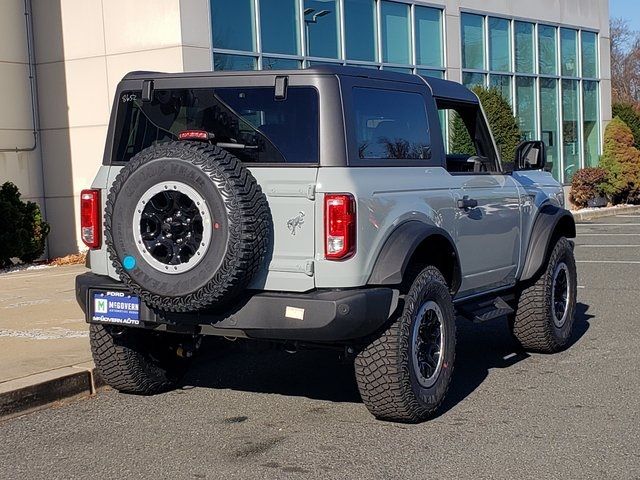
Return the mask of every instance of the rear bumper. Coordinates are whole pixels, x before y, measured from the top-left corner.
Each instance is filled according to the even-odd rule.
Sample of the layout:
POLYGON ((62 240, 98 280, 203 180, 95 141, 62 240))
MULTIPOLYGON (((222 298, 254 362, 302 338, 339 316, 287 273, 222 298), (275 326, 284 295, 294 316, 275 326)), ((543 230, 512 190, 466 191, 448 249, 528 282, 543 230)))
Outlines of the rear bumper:
MULTIPOLYGON (((225 336, 244 336, 252 338, 317 342, 343 342, 367 336, 382 326, 398 306, 398 292, 388 288, 364 288, 339 291, 335 290, 318 290, 302 294, 267 292, 256 293, 240 299, 233 307, 223 311, 204 311, 184 313, 159 312, 140 304, 140 324, 134 327, 139 328, 225 336)), ((92 320, 88 305, 91 290, 127 291, 124 286, 111 278, 91 273, 86 273, 76 277, 76 297, 89 323, 103 323, 92 320)))

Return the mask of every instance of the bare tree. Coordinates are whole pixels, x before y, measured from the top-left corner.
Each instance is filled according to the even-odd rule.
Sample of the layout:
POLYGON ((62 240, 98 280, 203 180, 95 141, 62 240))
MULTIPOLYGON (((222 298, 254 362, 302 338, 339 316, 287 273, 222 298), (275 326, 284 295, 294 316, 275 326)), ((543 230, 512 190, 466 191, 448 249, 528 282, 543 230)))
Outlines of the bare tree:
POLYGON ((623 102, 627 103, 640 104, 640 33, 632 30, 626 20, 619 18, 615 18, 610 21, 611 53, 612 93, 614 102, 623 102))

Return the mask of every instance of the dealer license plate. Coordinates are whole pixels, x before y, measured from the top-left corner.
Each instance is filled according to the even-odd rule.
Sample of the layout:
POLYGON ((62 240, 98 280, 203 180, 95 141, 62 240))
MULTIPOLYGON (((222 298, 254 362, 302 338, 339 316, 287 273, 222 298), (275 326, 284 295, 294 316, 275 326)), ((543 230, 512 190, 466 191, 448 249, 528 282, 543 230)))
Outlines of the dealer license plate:
POLYGON ((95 322, 126 325, 139 325, 140 321, 140 300, 138 296, 116 291, 103 291, 93 290, 91 293, 91 320, 95 322))

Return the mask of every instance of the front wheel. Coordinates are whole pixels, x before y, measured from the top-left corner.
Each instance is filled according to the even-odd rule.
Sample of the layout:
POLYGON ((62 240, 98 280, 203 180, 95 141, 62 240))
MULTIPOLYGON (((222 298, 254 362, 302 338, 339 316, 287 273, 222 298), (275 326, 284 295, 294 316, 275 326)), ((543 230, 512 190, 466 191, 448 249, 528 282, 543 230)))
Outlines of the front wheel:
POLYGON ((449 386, 455 357, 455 318, 452 300, 444 278, 436 268, 429 266, 418 274, 405 297, 403 310, 382 333, 357 354, 355 361, 356 379, 361 396, 366 407, 377 419, 412 423, 425 420, 435 412, 444 398, 449 386))
POLYGON ((533 283, 524 289, 520 294, 516 313, 511 325, 513 334, 525 350, 546 353, 553 353, 561 350, 567 346, 573 329, 577 292, 577 273, 572 245, 566 238, 562 237, 556 243, 545 267, 533 283))
POLYGON ((148 395, 159 393, 174 388, 187 370, 191 355, 198 345, 192 337, 168 333, 159 333, 131 328, 119 328, 96 324, 90 324, 90 345, 95 365, 100 375, 107 385, 121 392, 148 395))

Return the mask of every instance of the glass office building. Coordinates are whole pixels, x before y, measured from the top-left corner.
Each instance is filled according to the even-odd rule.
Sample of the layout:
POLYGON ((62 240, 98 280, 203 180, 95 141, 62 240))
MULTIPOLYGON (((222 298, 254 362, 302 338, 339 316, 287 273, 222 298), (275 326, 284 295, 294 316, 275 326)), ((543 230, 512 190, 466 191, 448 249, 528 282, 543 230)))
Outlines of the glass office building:
POLYGON ((546 143, 555 178, 567 183, 578 168, 597 165, 601 149, 602 117, 599 34, 598 27, 582 27, 551 19, 540 1, 541 19, 519 17, 505 12, 482 12, 484 1, 460 1, 461 5, 452 12, 447 10, 444 2, 372 0, 210 0, 210 11, 214 70, 278 69, 304 68, 323 63, 334 63, 418 74, 460 81, 468 86, 480 85, 497 88, 511 105, 520 125, 524 139, 542 138, 546 143), (467 4, 473 4, 474 9, 466 9, 467 4))

